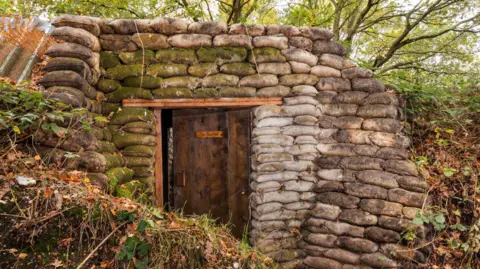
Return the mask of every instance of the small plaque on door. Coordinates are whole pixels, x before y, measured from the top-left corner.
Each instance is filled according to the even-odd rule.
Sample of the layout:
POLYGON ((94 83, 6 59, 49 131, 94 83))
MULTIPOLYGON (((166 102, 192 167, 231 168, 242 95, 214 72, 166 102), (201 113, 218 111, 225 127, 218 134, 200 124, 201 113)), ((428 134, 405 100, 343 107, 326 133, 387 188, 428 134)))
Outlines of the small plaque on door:
POLYGON ((198 138, 219 138, 223 137, 223 132, 221 131, 204 131, 200 132, 195 132, 195 136, 198 138))

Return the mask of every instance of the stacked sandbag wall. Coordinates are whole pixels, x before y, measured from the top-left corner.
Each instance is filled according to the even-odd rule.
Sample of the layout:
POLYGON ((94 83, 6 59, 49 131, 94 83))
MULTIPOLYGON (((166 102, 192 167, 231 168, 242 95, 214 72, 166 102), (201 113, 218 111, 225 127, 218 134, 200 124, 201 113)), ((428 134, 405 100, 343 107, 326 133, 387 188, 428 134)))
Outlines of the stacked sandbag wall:
POLYGON ((100 78, 95 86, 104 102, 100 102, 101 113, 108 115, 114 112, 107 129, 111 134, 111 140, 126 162, 126 166, 133 169, 135 182, 149 182, 153 173, 153 148, 155 144, 153 116, 150 110, 139 108, 119 108, 123 99, 227 98, 238 97, 283 97, 283 105, 265 105, 254 109, 255 120, 252 132, 251 217, 250 242, 286 268, 400 268, 405 261, 424 262, 426 249, 408 250, 404 237, 416 237, 412 245, 421 246, 425 235, 424 229, 413 224, 412 220, 425 201, 426 184, 420 177, 406 150, 409 141, 402 133, 403 115, 398 97, 373 76, 371 71, 357 67, 344 57, 347 52, 341 44, 331 40, 333 34, 322 28, 269 25, 227 25, 219 22, 189 23, 183 20, 160 18, 153 20, 113 20, 72 16, 64 16, 57 19, 57 26, 81 28, 98 37, 100 45, 100 78))
POLYGON ((50 33, 58 42, 47 50, 46 54, 49 58, 45 67, 46 73, 39 83, 44 87, 43 95, 48 98, 53 98, 72 107, 73 118, 54 121, 68 130, 65 138, 59 136, 54 133, 40 130, 36 135, 36 149, 46 161, 61 164, 71 170, 86 171, 91 182, 112 193, 124 196, 131 197, 138 187, 136 182, 131 182, 134 171, 124 166, 126 161, 113 142, 113 134, 110 128, 106 128, 108 120, 102 114, 102 104, 105 98, 104 94, 95 88, 101 74, 99 53, 101 48, 98 36, 100 34, 98 25, 83 17, 74 17, 70 20, 71 15, 56 19, 52 24, 57 27, 50 33))

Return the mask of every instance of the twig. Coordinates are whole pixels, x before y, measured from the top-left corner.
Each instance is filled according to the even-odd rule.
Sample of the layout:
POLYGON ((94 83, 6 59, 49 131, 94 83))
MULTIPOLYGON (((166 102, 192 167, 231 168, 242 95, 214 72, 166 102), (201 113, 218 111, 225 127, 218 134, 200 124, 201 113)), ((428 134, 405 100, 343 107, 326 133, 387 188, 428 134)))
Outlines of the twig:
POLYGON ((119 229, 124 226, 127 222, 124 222, 124 223, 120 225, 116 228, 106 237, 98 244, 96 248, 92 250, 89 254, 76 268, 77 269, 81 269, 82 267, 91 257, 108 239, 119 229))

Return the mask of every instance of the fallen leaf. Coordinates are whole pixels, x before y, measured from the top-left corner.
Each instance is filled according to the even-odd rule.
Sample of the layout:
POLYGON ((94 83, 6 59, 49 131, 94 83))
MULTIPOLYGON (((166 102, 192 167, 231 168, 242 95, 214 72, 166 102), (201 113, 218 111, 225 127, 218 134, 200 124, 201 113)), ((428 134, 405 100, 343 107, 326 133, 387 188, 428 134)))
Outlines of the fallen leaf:
POLYGON ((63 261, 61 261, 57 259, 54 259, 56 260, 52 263, 48 265, 54 266, 54 268, 62 267, 64 266, 62 262, 63 261))
POLYGON ((24 259, 29 255, 26 253, 21 253, 17 256, 19 257, 17 258, 24 259))
POLYGON ((44 189, 44 197, 47 198, 51 197, 53 193, 53 190, 50 188, 48 187, 44 189))
POLYGON ((42 159, 41 158, 39 155, 35 155, 37 156, 34 156, 34 160, 38 161, 42 159))

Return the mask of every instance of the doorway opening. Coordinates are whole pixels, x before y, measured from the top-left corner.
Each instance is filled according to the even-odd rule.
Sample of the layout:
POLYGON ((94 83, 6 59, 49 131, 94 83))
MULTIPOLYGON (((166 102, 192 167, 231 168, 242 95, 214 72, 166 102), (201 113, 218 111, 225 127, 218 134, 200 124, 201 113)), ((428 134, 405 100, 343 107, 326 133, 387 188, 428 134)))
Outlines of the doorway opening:
POLYGON ((162 172, 163 176, 163 198, 164 206, 170 210, 181 210, 186 214, 207 214, 221 223, 230 223, 234 236, 241 237, 250 218, 249 211, 249 203, 250 151, 252 120, 251 108, 230 109, 226 108, 216 108, 212 109, 161 109, 162 172))

